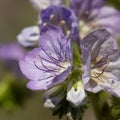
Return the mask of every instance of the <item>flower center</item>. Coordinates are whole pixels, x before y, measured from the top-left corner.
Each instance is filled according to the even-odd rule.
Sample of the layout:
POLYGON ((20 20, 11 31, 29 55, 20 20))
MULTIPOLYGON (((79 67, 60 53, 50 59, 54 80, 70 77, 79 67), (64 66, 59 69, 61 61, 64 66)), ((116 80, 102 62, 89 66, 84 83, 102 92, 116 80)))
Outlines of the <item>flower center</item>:
POLYGON ((92 69, 91 72, 91 79, 96 82, 99 83, 105 82, 104 81, 105 77, 103 73, 104 73, 104 71, 97 68, 98 69, 92 69))
POLYGON ((102 58, 96 58, 96 59, 95 63, 91 65, 91 76, 92 80, 93 80, 98 83, 103 83, 105 81, 106 77, 105 70, 106 70, 109 63, 109 59, 106 57, 102 58))
POLYGON ((68 69, 68 67, 72 66, 71 65, 70 62, 66 61, 65 62, 61 62, 60 65, 61 66, 59 70, 59 73, 61 73, 68 69))

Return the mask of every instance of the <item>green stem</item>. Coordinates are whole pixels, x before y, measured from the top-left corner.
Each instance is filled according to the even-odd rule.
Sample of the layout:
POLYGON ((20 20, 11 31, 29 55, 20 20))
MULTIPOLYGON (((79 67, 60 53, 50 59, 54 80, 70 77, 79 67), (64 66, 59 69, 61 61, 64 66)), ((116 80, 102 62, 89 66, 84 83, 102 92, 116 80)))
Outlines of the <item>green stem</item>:
POLYGON ((66 7, 69 7, 69 0, 65 0, 66 7))

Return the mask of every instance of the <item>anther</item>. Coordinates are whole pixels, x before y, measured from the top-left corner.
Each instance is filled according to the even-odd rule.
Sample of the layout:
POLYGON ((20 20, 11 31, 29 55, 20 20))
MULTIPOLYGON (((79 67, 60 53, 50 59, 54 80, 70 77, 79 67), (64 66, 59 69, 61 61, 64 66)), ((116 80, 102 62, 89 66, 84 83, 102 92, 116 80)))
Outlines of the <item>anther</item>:
POLYGON ((61 20, 60 23, 62 25, 66 24, 65 20, 61 20))
POLYGON ((51 14, 50 16, 50 20, 53 20, 55 16, 53 15, 55 14, 51 14))
POLYGON ((69 37, 71 32, 70 30, 67 30, 66 37, 69 37))
POLYGON ((48 23, 43 23, 44 28, 47 24, 48 23))

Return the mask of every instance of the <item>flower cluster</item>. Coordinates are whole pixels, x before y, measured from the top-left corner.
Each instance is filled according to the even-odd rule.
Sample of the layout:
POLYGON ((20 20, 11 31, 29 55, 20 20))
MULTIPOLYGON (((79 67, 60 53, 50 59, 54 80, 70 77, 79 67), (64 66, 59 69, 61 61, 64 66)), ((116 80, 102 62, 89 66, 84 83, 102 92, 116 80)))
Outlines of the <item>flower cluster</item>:
POLYGON ((44 106, 48 108, 52 109, 54 115, 58 114, 61 118, 65 113, 69 120, 76 120, 82 118, 82 111, 84 111, 84 106, 87 102, 87 91, 91 92, 96 93, 102 90, 106 91, 112 95, 120 98, 120 51, 117 45, 117 39, 120 34, 120 28, 118 25, 120 21, 120 13, 114 8, 108 6, 104 6, 104 0, 66 0, 67 7, 64 6, 64 2, 61 0, 30 0, 33 6, 37 9, 39 13, 39 17, 38 24, 32 27, 25 28, 17 37, 19 43, 25 48, 32 47, 33 49, 26 54, 21 56, 19 62, 20 69, 22 72, 29 80, 27 87, 32 90, 46 90, 43 96, 44 106))

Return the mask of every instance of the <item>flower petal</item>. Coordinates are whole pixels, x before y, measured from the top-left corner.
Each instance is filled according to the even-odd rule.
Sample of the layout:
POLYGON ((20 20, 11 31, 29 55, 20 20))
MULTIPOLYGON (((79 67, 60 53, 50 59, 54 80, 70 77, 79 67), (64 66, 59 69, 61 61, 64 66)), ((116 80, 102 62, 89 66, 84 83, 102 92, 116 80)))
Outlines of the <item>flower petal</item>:
POLYGON ((104 90, 117 97, 120 97, 120 75, 119 78, 115 75, 115 73, 119 74, 120 72, 120 70, 116 71, 118 70, 113 70, 113 71, 109 73, 109 72, 104 73, 106 79, 104 79, 104 82, 99 84, 104 90))
POLYGON ((101 48, 101 46, 110 36, 110 34, 107 30, 103 29, 98 29, 92 32, 82 39, 82 40, 81 44, 86 48, 90 50, 91 54, 91 60, 95 59, 97 56, 101 48))
POLYGON ((50 78, 46 80, 36 81, 32 81, 32 80, 27 83, 27 87, 32 90, 47 90, 48 88, 52 83, 53 78, 50 78))
POLYGON ((100 13, 96 15, 93 21, 93 23, 95 23, 97 25, 107 29, 107 31, 108 29, 110 33, 111 32, 115 37, 117 34, 117 37, 120 33, 120 27, 118 25, 120 22, 120 12, 115 9, 116 8, 110 7, 104 6, 106 7, 102 7, 98 12, 100 13))
POLYGON ((93 10, 101 8, 103 5, 105 0, 70 0, 70 5, 71 9, 73 9, 77 16, 81 16, 79 17, 86 15, 86 14, 89 15, 89 13, 93 10))
POLYGON ((41 18, 43 23, 47 23, 55 25, 61 25, 61 28, 63 24, 64 25, 69 29, 70 29, 72 24, 73 18, 72 14, 70 10, 62 6, 51 6, 46 9, 42 11, 41 12, 41 17, 39 18, 41 18))
POLYGON ((72 53, 70 41, 67 41, 63 33, 62 33, 61 29, 58 28, 50 25, 46 25, 41 31, 40 43, 40 47, 34 49, 30 52, 21 60, 20 61, 19 65, 20 65, 21 70, 26 77, 31 80, 33 81, 29 83, 28 82, 28 87, 35 90, 38 89, 47 89, 54 85, 64 81, 70 72, 72 67, 72 53), (33 82, 33 86, 32 84, 33 82), (44 86, 41 86, 42 85, 44 86))
MULTIPOLYGON (((39 48, 36 48, 31 51, 29 52, 28 53, 25 57, 21 59, 19 63, 21 70, 23 73, 25 75, 29 78, 27 79, 38 81, 42 79, 46 79, 45 78, 50 76, 50 74, 45 72, 44 69, 44 68, 41 62, 39 55, 43 55, 41 56, 45 55, 39 48)), ((46 61, 42 61, 46 63, 43 64, 49 64, 50 66, 50 63, 46 61)), ((52 64, 52 65, 56 66, 53 64, 52 64)), ((43 56, 45 57, 47 56, 43 56)))
POLYGON ((94 31, 89 34, 84 38, 83 39, 81 42, 82 56, 83 65, 82 68, 83 73, 82 77, 83 83, 85 87, 86 90, 91 91, 96 93, 97 92, 103 89, 102 88, 102 87, 90 79, 91 69, 90 71, 91 67, 90 62, 98 57, 105 56, 112 51, 118 47, 114 45, 116 44, 113 44, 115 40, 111 39, 107 40, 109 38, 110 34, 109 32, 108 32, 104 29, 99 29, 95 31, 94 31))
POLYGON ((41 31, 40 41, 39 46, 40 44, 41 49, 45 49, 43 50, 49 53, 49 54, 54 53, 56 55, 55 58, 64 59, 62 60, 68 59, 68 62, 69 60, 72 64, 72 56, 71 41, 69 40, 67 40, 62 31, 60 28, 49 25, 46 25, 41 31))

